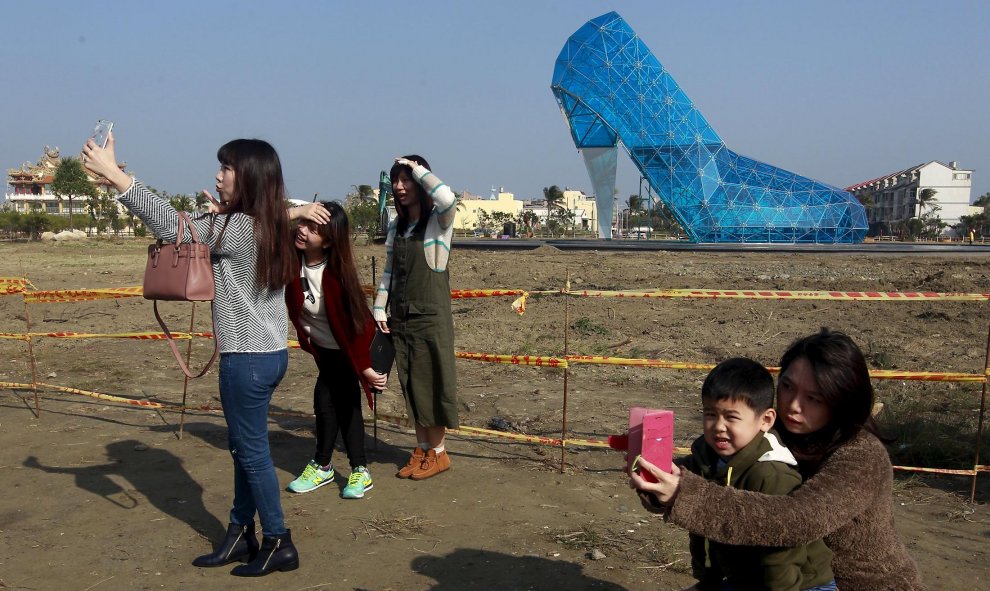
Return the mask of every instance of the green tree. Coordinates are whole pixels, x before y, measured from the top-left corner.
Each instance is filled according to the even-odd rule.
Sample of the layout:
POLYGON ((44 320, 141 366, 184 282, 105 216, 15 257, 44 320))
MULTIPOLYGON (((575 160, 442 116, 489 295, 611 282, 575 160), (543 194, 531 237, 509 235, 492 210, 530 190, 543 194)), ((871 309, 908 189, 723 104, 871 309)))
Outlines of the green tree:
POLYGON ((58 231, 64 227, 60 219, 43 212, 35 211, 20 215, 17 231, 28 234, 30 240, 39 240, 42 233, 48 231, 58 231))
POLYGON ((921 236, 925 228, 925 224, 923 220, 919 218, 914 217, 903 221, 899 224, 902 234, 908 239, 913 240, 921 236))
POLYGON ((636 213, 644 211, 644 200, 640 195, 633 194, 628 197, 627 204, 630 212, 636 213))
POLYGON ((477 224, 477 228, 481 230, 486 233, 492 230, 492 226, 494 225, 494 221, 490 213, 484 210, 480 210, 477 215, 478 220, 477 224))
POLYGON ((8 209, 2 209, 0 212, 0 230, 4 235, 6 237, 10 238, 15 237, 19 227, 21 214, 18 212, 8 209))
POLYGON ((548 221, 551 216, 552 210, 563 208, 564 197, 563 193, 556 184, 543 189, 543 192, 547 209, 548 221))
POLYGON ((88 198, 87 203, 92 224, 96 228, 97 236, 108 230, 113 230, 115 235, 119 234, 122 225, 120 221, 119 211, 116 201, 109 191, 98 191, 98 196, 93 196, 88 198))
POLYGON ((196 200, 192 195, 178 194, 169 195, 167 192, 162 195, 167 198, 169 202, 177 211, 190 212, 195 211, 196 204, 196 200))
POLYGON ((73 199, 78 196, 89 197, 96 196, 98 192, 96 186, 89 178, 82 164, 78 159, 64 156, 58 164, 51 187, 53 192, 60 202, 64 196, 69 201, 69 230, 73 229, 73 199))
POLYGON ((496 234, 502 234, 505 224, 513 222, 515 218, 511 213, 505 212, 495 211, 490 213, 490 219, 496 234))
POLYGON ((201 211, 205 211, 206 205, 210 202, 206 194, 201 191, 195 195, 195 201, 196 209, 201 211))
POLYGON ((375 195, 374 189, 370 185, 363 184, 359 185, 351 185, 354 187, 356 195, 361 199, 366 200, 374 200, 377 204, 377 198, 375 195))
POLYGON ((343 206, 348 216, 350 225, 352 232, 364 233, 369 239, 374 238, 378 234, 381 221, 379 215, 377 199, 363 198, 359 192, 348 194, 343 206))
POLYGON ((523 210, 517 217, 517 222, 521 228, 527 235, 532 235, 534 227, 539 220, 538 216, 533 210, 523 210))
POLYGON ((935 189, 929 188, 925 188, 918 193, 916 201, 919 209, 918 216, 922 217, 927 209, 931 209, 933 207, 938 205, 934 203, 937 192, 935 189))
POLYGON ((874 195, 872 192, 863 192, 855 196, 867 211, 874 209, 876 206, 874 195))

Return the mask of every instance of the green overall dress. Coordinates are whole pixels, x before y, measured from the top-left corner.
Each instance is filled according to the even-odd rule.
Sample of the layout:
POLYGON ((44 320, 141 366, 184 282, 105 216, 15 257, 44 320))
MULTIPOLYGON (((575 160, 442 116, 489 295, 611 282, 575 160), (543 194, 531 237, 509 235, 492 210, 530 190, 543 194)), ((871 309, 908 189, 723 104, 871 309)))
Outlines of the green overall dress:
POLYGON ((418 426, 457 428, 459 424, 456 388, 453 324, 448 271, 438 272, 432 270, 426 262, 423 243, 425 227, 422 223, 423 228, 415 230, 412 236, 407 238, 396 235, 393 242, 391 287, 389 291, 390 327, 395 347, 397 373, 406 403, 409 418, 418 426))

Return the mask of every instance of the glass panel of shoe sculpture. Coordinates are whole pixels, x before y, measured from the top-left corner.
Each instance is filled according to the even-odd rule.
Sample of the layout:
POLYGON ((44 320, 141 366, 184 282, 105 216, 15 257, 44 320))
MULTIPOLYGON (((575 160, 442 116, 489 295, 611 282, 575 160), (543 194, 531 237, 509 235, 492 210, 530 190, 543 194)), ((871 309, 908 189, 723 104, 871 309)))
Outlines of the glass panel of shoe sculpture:
POLYGON ((868 226, 864 207, 849 192, 738 154, 729 149, 643 41, 617 13, 611 12, 588 22, 567 40, 556 61, 551 88, 568 123, 574 144, 582 151, 597 197, 600 236, 609 238, 617 146, 622 145, 655 192, 694 242, 742 242, 861 243, 868 226))

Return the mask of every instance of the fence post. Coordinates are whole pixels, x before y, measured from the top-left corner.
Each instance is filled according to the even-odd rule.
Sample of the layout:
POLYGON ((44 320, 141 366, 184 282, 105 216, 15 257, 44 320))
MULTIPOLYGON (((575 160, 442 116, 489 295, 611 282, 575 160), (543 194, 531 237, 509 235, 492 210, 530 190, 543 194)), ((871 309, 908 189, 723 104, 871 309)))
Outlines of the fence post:
POLYGON ((27 342, 32 378, 32 389, 34 394, 35 410, 35 416, 40 419, 40 408, 37 373, 35 356, 33 350, 33 343, 31 333, 32 328, 28 303, 24 292, 22 292, 22 297, 24 305, 24 311, 25 317, 27 342))
MULTIPOLYGON (((567 429, 568 376, 569 364, 566 364, 563 370, 563 395, 562 418, 561 445, 561 456, 560 473, 563 474, 565 469, 565 445, 567 429)), ((566 279, 564 293, 565 309, 564 322, 564 349, 563 354, 565 363, 569 354, 569 325, 570 273, 568 268, 566 275, 566 279)))
POLYGON ((984 381, 982 386, 980 412, 979 413, 974 464, 974 471, 971 492, 971 503, 975 503, 977 480, 979 472, 978 467, 980 464, 980 450, 982 443, 982 438, 986 405, 987 391, 987 371, 990 366, 990 329, 988 329, 988 333, 986 353, 984 369, 984 381))

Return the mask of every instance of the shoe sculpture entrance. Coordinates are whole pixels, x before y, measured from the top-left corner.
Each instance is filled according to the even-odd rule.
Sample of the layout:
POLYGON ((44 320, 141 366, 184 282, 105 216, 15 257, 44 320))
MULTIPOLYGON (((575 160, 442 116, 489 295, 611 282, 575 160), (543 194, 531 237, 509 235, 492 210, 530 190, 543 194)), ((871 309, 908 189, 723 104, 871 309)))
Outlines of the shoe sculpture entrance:
POLYGON ((860 243, 868 230, 865 209, 854 196, 840 189, 735 153, 729 149, 643 41, 617 13, 611 12, 587 22, 567 40, 556 61, 551 88, 568 123, 575 146, 582 151, 597 196, 600 236, 610 237, 617 148, 620 144, 628 153, 651 188, 695 242, 751 242, 860 243))

